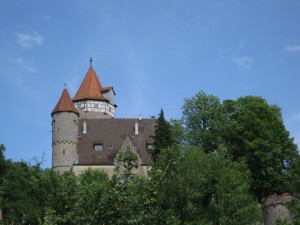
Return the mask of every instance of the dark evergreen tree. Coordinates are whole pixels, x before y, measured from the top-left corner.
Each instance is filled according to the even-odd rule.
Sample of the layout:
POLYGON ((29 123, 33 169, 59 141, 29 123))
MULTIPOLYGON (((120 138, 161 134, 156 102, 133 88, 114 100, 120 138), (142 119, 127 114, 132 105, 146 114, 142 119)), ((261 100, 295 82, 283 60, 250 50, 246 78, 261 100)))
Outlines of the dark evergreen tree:
POLYGON ((5 150, 5 147, 2 143, 0 146, 0 187, 1 185, 1 180, 6 172, 7 172, 8 168, 8 163, 9 163, 5 158, 4 154, 5 150))
POLYGON ((153 139, 154 139, 153 147, 154 148, 149 150, 150 154, 151 152, 152 158, 155 162, 163 148, 164 149, 165 149, 173 145, 175 141, 174 140, 172 133, 172 131, 171 126, 169 122, 165 120, 164 116, 164 112, 162 108, 161 110, 157 121, 157 123, 155 127, 155 131, 153 139))

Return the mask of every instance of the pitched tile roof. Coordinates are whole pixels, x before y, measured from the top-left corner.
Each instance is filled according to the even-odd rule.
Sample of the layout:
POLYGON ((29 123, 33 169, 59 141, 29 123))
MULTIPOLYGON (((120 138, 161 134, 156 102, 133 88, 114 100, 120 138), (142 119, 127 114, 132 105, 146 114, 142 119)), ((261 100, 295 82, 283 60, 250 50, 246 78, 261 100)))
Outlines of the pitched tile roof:
POLYGON ((71 99, 67 89, 65 87, 60 98, 58 102, 52 112, 51 115, 57 112, 73 112, 78 114, 78 112, 73 103, 71 99))
POLYGON ((102 93, 112 90, 113 90, 114 94, 115 94, 114 90, 112 86, 108 86, 110 87, 103 87, 101 90, 102 93))
POLYGON ((79 131, 80 137, 78 141, 78 164, 85 165, 113 165, 114 159, 127 137, 129 137, 130 140, 135 147, 141 159, 143 164, 151 164, 152 162, 151 156, 147 150, 147 143, 151 144, 153 141, 152 137, 154 133, 156 123, 156 119, 118 119, 111 118, 107 119, 79 119, 79 131), (86 121, 87 130, 87 134, 81 134, 83 121, 86 121), (95 144, 102 144, 102 151, 96 151, 94 147, 95 144), (138 122, 138 128, 139 132, 135 136, 135 123, 138 122))
POLYGON ((108 101, 102 94, 102 86, 93 68, 91 67, 90 67, 86 74, 86 75, 83 81, 74 98, 73 97, 73 101, 85 100, 86 99, 93 100, 108 101))

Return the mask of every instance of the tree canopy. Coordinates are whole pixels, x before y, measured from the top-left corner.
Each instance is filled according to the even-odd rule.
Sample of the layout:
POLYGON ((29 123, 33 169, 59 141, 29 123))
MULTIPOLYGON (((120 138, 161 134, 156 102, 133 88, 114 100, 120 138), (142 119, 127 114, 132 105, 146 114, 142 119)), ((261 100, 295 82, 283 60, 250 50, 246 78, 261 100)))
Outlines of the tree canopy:
MULTIPOLYGON (((230 161, 223 152, 206 154, 202 149, 178 146, 173 145, 161 152, 160 156, 154 164, 148 179, 137 176, 129 176, 125 179, 110 179, 104 172, 95 170, 88 170, 77 178, 71 171, 60 175, 53 171, 48 169, 43 170, 23 162, 12 163, 12 167, 4 176, 4 184, 0 189, 0 196, 4 219, 3 223, 26 224, 168 224, 247 224, 260 220, 260 211, 249 190, 250 184, 250 175, 244 163, 230 161)), ((128 157, 120 157, 119 159, 127 163, 128 157)), ((127 172, 131 173, 129 167, 127 172)))
MULTIPOLYGON (((270 194, 285 192, 293 192, 298 199, 300 194, 300 159, 297 153, 297 148, 284 125, 280 108, 270 104, 262 97, 248 96, 221 102, 218 97, 200 92, 193 97, 185 100, 182 119, 166 121, 162 109, 158 118, 154 136, 154 148, 151 152, 154 162, 147 178, 134 175, 132 171, 138 166, 138 156, 131 151, 130 146, 119 152, 116 161, 115 174, 111 179, 102 171, 89 169, 78 177, 71 171, 61 175, 49 169, 41 169, 40 164, 32 165, 25 162, 15 162, 5 159, 4 153, 5 149, 4 145, 0 145, 0 202, 4 224, 101 224, 153 224, 246 225, 261 221, 261 210, 258 206, 258 201, 270 194)), ((296 200, 294 208, 294 224, 300 224, 300 201, 296 200)))
POLYGON ((250 174, 245 163, 241 162, 232 162, 221 149, 218 153, 212 153, 206 154, 201 148, 189 147, 178 147, 174 148, 170 148, 162 152, 157 163, 153 166, 150 177, 157 182, 159 182, 157 186, 158 202, 163 212, 170 212, 180 223, 193 224, 249 224, 261 220, 261 212, 249 189, 251 184, 250 174))
POLYGON ((223 106, 226 113, 228 122, 224 128, 222 134, 224 142, 229 152, 235 160, 244 159, 247 163, 250 170, 253 181, 252 190, 257 196, 261 198, 270 194, 286 192, 290 191, 290 185, 287 179, 287 175, 290 171, 293 160, 295 160, 297 155, 297 146, 293 143, 293 139, 289 137, 289 133, 284 126, 280 108, 275 105, 269 105, 266 100, 260 97, 252 96, 240 97, 235 101, 224 101, 223 106))
POLYGON ((226 147, 229 157, 236 161, 242 160, 246 162, 251 173, 252 181, 251 189, 259 199, 271 194, 291 191, 291 185, 287 178, 293 161, 297 155, 297 146, 293 143, 293 139, 289 137, 289 133, 286 129, 283 122, 280 107, 268 104, 266 100, 260 97, 254 96, 241 97, 236 100, 226 100, 221 104, 218 98, 211 95, 207 95, 203 92, 199 92, 193 97, 189 99, 185 99, 185 103, 183 107, 183 122, 186 132, 186 137, 187 143, 196 146, 201 146, 205 152, 212 152, 217 150, 221 146, 226 147))
POLYGON ((223 122, 224 115, 223 115, 221 107, 222 106, 219 98, 215 96, 205 94, 202 90, 194 96, 189 99, 188 98, 184 100, 182 121, 185 127, 185 139, 188 144, 191 145, 203 148, 205 152, 213 151, 218 149, 219 140, 220 136, 220 129, 223 122))

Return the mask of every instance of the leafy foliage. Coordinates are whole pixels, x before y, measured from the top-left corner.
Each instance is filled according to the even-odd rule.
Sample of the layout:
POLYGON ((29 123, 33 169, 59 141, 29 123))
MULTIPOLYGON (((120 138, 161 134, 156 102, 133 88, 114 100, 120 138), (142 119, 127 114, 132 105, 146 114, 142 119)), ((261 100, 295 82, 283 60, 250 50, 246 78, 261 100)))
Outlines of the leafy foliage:
POLYGON ((228 120, 227 127, 225 125, 222 133, 224 142, 233 158, 233 159, 238 160, 242 159, 246 161, 251 173, 253 181, 252 190, 258 198, 275 193, 290 192, 290 185, 287 179, 291 164, 297 155, 297 147, 293 142, 285 128, 279 107, 274 105, 269 105, 265 100, 260 97, 250 96, 246 96, 234 101, 225 101, 223 105, 227 115, 228 120))
POLYGON ((297 155, 297 148, 285 127, 282 119, 280 107, 273 105, 269 105, 266 100, 260 97, 252 96, 242 97, 236 100, 226 100, 221 104, 218 98, 211 95, 207 95, 203 92, 200 92, 190 99, 185 99, 185 104, 183 107, 183 119, 186 132, 186 139, 188 144, 195 146, 201 146, 206 153, 216 151, 223 146, 227 148, 229 157, 232 157, 234 161, 245 161, 251 173, 252 182, 251 189, 258 199, 273 193, 290 192, 293 188, 289 177, 291 166, 297 155))
POLYGON ((115 168, 114 170, 117 180, 121 175, 126 180, 130 178, 132 174, 132 171, 133 169, 138 167, 138 158, 136 154, 134 154, 130 146, 127 146, 125 151, 119 151, 116 158, 115 168))
POLYGON ((18 223, 37 224, 39 220, 41 220, 45 214, 44 208, 46 199, 45 196, 45 192, 43 192, 43 185, 40 181, 40 177, 41 169, 37 167, 33 167, 24 162, 13 163, 9 162, 8 169, 4 176, 0 187, 1 201, 2 211, 5 216, 5 220, 9 221, 12 223, 18 223))
POLYGON ((178 148, 170 148, 162 153, 156 165, 154 165, 152 177, 158 176, 163 176, 159 183, 158 194, 158 200, 164 212, 173 212, 173 214, 181 223, 190 224, 248 224, 260 220, 261 216, 260 211, 249 190, 250 186, 250 175, 244 163, 233 162, 225 156, 224 152, 205 154, 203 150, 198 148, 178 148))
MULTIPOLYGON (((297 152, 297 148, 284 126, 280 108, 275 105, 269 105, 262 97, 248 96, 233 100, 227 100, 222 103, 216 96, 200 92, 190 99, 186 99, 183 108, 183 119, 166 121, 162 109, 157 120, 154 139, 154 148, 151 152, 154 162, 148 178, 140 177, 133 173, 139 165, 139 159, 129 146, 120 151, 116 160, 115 174, 111 179, 103 171, 87 170, 78 178, 71 171, 60 175, 49 169, 41 169, 39 164, 33 166, 25 162, 13 162, 4 158, 5 145, 0 145, 0 204, 4 217, 3 224, 50 224, 54 225, 69 224, 145 224, 228 225, 248 225, 261 220, 261 212, 258 206, 257 199, 274 192, 294 192, 296 197, 300 195, 300 158, 297 152)), ((296 200, 293 208, 295 217, 293 225, 300 224, 300 201, 296 200)), ((279 224, 286 224, 282 220, 279 224)))
POLYGON ((189 99, 185 99, 185 102, 183 108, 183 121, 185 128, 186 135, 185 138, 186 142, 190 145, 203 148, 205 152, 209 152, 217 150, 220 140, 220 130, 224 120, 224 116, 221 107, 221 103, 218 97, 212 95, 208 95, 201 91, 196 94, 196 95, 189 99))

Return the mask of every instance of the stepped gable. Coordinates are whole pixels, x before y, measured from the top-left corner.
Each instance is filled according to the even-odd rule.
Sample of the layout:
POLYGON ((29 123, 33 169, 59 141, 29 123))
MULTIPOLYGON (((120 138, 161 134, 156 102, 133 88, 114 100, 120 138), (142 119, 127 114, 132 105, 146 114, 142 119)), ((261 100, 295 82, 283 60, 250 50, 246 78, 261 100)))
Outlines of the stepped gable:
POLYGON ((79 120, 79 131, 80 137, 78 141, 78 165, 113 165, 116 155, 124 143, 127 136, 135 148, 142 161, 142 164, 147 165, 152 163, 151 155, 147 152, 147 144, 152 144, 154 139, 150 136, 153 136, 157 119, 143 119, 139 120, 138 118, 134 119, 103 119, 99 120, 95 119, 83 119, 79 120), (83 135, 82 128, 82 123, 86 121, 87 133, 83 135), (95 144, 102 144, 102 151, 96 151, 95 149, 95 144), (135 134, 135 123, 138 123, 138 134, 135 134))
POLYGON ((60 98, 58 102, 53 110, 51 114, 52 115, 57 112, 73 112, 79 114, 73 103, 67 89, 68 88, 64 88, 64 89, 60 98))
POLYGON ((104 89, 101 84, 94 70, 91 66, 87 72, 85 77, 73 100, 73 101, 88 100, 93 100, 108 101, 103 95, 102 93, 104 89))

